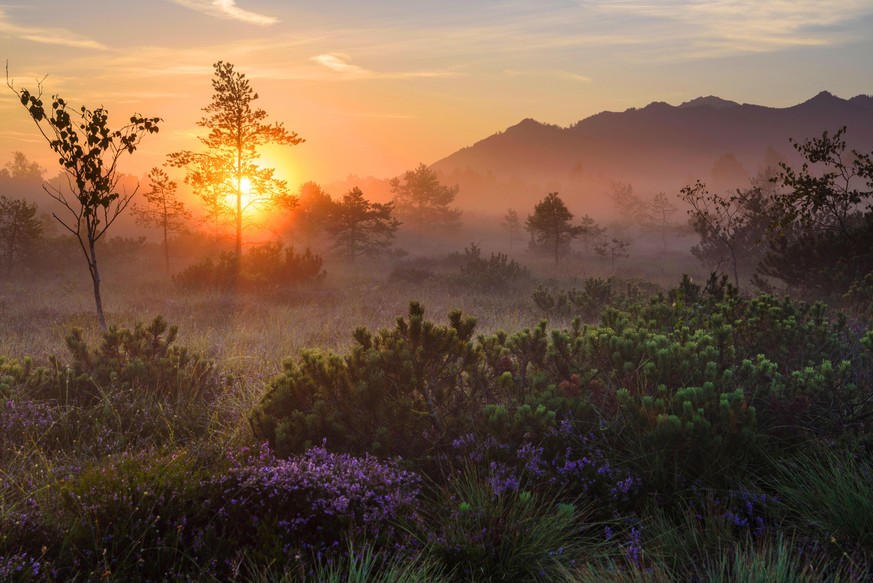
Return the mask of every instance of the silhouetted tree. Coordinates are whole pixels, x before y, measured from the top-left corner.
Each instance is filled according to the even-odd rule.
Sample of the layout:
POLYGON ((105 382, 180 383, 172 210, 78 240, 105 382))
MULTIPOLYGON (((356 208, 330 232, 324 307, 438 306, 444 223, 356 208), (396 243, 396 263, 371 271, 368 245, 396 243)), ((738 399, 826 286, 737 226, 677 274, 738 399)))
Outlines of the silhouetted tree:
POLYGON ((354 261, 359 255, 373 255, 385 252, 391 245, 400 223, 392 216, 393 203, 373 203, 364 199, 362 191, 358 187, 354 187, 338 202, 334 204, 327 230, 334 236, 334 247, 343 249, 347 260, 354 261))
POLYGON ((516 240, 520 240, 521 230, 522 230, 519 217, 516 211, 510 208, 507 212, 501 225, 509 234, 510 250, 513 248, 513 245, 516 240))
POLYGON ((166 268, 168 272, 170 268, 168 234, 182 232, 191 218, 191 214, 182 202, 176 198, 177 183, 171 180, 167 174, 161 168, 153 167, 148 176, 151 187, 149 191, 144 193, 145 204, 141 206, 134 203, 132 211, 138 223, 144 226, 159 228, 162 232, 166 268))
POLYGON ((587 252, 591 246, 606 230, 606 229, 598 225, 593 218, 586 214, 581 217, 579 224, 585 231, 581 233, 580 237, 583 243, 583 249, 587 252))
POLYGON ((297 202, 292 211, 294 233, 301 236, 307 245, 311 247, 313 238, 325 229, 330 222, 335 203, 327 192, 315 182, 309 181, 300 186, 297 196, 297 202))
POLYGON ((529 215, 526 221, 526 228, 531 234, 537 244, 543 248, 553 250, 556 265, 559 261, 562 250, 566 248, 572 240, 584 233, 585 229, 580 226, 571 225, 573 215, 567 208, 557 192, 551 192, 540 202, 535 205, 533 214, 529 215))
POLYGON ((25 154, 19 151, 14 151, 12 160, 6 163, 4 167, 0 172, 11 178, 29 180, 42 180, 45 170, 37 162, 28 160, 25 154))
POLYGON ((37 204, 30 204, 24 200, 8 198, 0 194, 0 250, 2 250, 4 271, 7 276, 11 273, 15 263, 21 261, 28 253, 32 251, 35 244, 41 237, 43 233, 42 222, 37 215, 38 209, 37 204))
POLYGON ((613 180, 610 184, 610 189, 607 195, 612 202, 615 210, 618 223, 623 226, 639 225, 644 222, 647 208, 645 201, 636 194, 631 184, 613 180))
POLYGON ((748 183, 749 173, 743 166, 733 153, 724 153, 714 163, 711 171, 712 183, 714 186, 715 190, 722 191, 733 190, 738 188, 743 185, 748 183))
POLYGON ((731 195, 723 195, 709 192, 704 184, 698 180, 694 185, 682 188, 680 198, 692 206, 688 211, 694 229, 700 237, 700 245, 694 247, 691 251, 701 261, 711 260, 716 257, 721 258, 726 255, 730 262, 733 273, 735 287, 740 288, 740 278, 738 264, 744 238, 743 229, 748 218, 745 211, 742 193, 738 191, 731 195))
POLYGON ((873 154, 847 150, 844 127, 832 135, 825 131, 822 136, 799 143, 792 140, 793 147, 805 159, 800 169, 796 170, 780 162, 780 171, 773 181, 780 187, 774 198, 777 218, 769 252, 759 268, 759 274, 777 278, 791 286, 816 290, 819 294, 844 293, 854 284, 873 274, 873 154))
POLYGON ((390 180, 391 192, 395 195, 394 202, 398 215, 407 224, 418 231, 455 230, 460 227, 461 210, 450 207, 460 188, 456 185, 451 187, 441 184, 436 173, 422 163, 416 169, 407 171, 400 177, 395 177, 390 180))
POLYGON ((660 192, 654 196, 647 209, 647 222, 650 227, 661 234, 662 246, 666 250, 666 235, 670 228, 670 217, 677 212, 678 208, 670 200, 666 193, 660 192))
POLYGON ((612 270, 615 271, 615 263, 617 258, 629 257, 629 254, 627 250, 630 245, 630 242, 616 238, 611 238, 611 241, 605 241, 595 246, 594 251, 602 257, 607 257, 611 259, 612 270))
POLYGON ((70 195, 60 188, 49 185, 45 186, 46 192, 70 212, 66 219, 53 215, 66 229, 76 236, 87 262, 92 281, 99 325, 105 332, 106 324, 100 290, 100 276, 95 245, 130 202, 136 191, 120 193, 117 189, 119 178, 118 163, 123 153, 131 154, 136 150, 145 134, 158 132, 160 118, 147 118, 135 113, 121 129, 111 130, 108 124, 108 112, 102 107, 92 110, 84 106, 71 114, 66 101, 56 95, 52 97, 50 109, 46 109, 43 99, 42 84, 38 84, 36 95, 25 89, 17 91, 9 79, 7 70, 7 85, 18 97, 42 135, 56 155, 67 179, 70 195))
POLYGON ((774 180, 782 189, 775 199, 780 211, 783 226, 795 226, 807 231, 833 231, 848 239, 854 238, 853 223, 857 220, 864 204, 867 211, 873 211, 873 153, 863 153, 853 150, 848 153, 844 136, 847 127, 843 127, 833 135, 824 132, 821 138, 815 138, 799 143, 792 141, 794 148, 805 159, 799 172, 783 162, 779 163, 780 171, 774 180))
POLYGON ((255 205, 280 202, 290 203, 286 182, 275 178, 275 169, 259 167, 256 163, 259 148, 267 144, 295 145, 305 141, 293 132, 286 130, 281 123, 266 124, 267 113, 262 109, 253 109, 252 104, 258 97, 243 74, 235 72, 232 64, 220 61, 214 64, 215 75, 212 81, 213 94, 211 103, 203 109, 207 114, 197 124, 210 130, 208 136, 199 138, 206 148, 204 152, 181 151, 169 155, 171 165, 188 168, 188 181, 202 198, 206 197, 217 208, 223 202, 235 222, 235 256, 238 262, 242 255, 242 232, 244 211, 255 205))

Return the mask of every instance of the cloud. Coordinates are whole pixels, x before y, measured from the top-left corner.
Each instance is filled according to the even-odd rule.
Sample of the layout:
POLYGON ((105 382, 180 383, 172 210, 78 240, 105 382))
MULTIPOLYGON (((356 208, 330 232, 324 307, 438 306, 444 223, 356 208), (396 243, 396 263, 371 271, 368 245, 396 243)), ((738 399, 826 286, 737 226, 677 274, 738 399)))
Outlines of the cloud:
POLYGON ((348 58, 344 56, 330 53, 324 53, 311 58, 312 61, 348 79, 401 79, 424 78, 441 78, 458 76, 453 71, 410 71, 388 72, 376 72, 350 63, 348 58))
POLYGON ((236 20, 250 24, 265 26, 272 25, 280 21, 277 18, 260 14, 243 9, 237 6, 235 0, 172 0, 177 4, 208 15, 220 18, 236 20))
POLYGON ((372 76, 373 73, 361 67, 348 63, 345 58, 332 54, 321 54, 311 58, 313 61, 333 71, 344 75, 356 77, 368 76, 372 76))
POLYGON ((676 1, 661 2, 627 0, 619 2, 587 2, 583 5, 588 9, 594 8, 604 14, 613 14, 629 21, 651 40, 650 44, 660 45, 678 58, 705 58, 737 54, 770 52, 793 48, 841 45, 856 39, 859 33, 856 24, 862 17, 873 15, 873 6, 866 0, 847 0, 837 9, 829 3, 812 0, 776 0, 765 2, 754 0, 676 1))
POLYGON ((93 40, 85 38, 63 29, 44 27, 32 27, 17 25, 9 21, 4 11, 0 8, 0 33, 20 39, 38 43, 65 46, 73 48, 78 48, 98 50, 107 50, 108 46, 93 40))

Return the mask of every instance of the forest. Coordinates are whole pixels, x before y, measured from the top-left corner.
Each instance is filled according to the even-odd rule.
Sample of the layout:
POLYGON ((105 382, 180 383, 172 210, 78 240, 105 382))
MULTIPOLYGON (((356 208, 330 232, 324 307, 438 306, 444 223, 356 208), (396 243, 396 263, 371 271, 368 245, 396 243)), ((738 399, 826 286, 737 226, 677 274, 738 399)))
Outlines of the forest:
POLYGON ((776 160, 736 189, 715 189, 698 179, 676 193, 646 193, 617 178, 603 194, 614 212, 593 217, 552 191, 531 193, 529 206, 470 216, 455 204, 459 188, 424 163, 387 181, 390 201, 371 196, 364 184, 336 194, 311 181, 294 189, 259 157, 264 146, 298 147, 306 138, 269 119, 247 77, 228 63, 217 62, 198 140, 140 179, 122 173, 123 164, 162 126, 160 117, 113 116, 7 83, 60 163, 50 171, 16 152, 0 171, 0 581, 863 581, 873 576, 873 154, 848 148, 845 127, 791 141, 801 165, 776 160))

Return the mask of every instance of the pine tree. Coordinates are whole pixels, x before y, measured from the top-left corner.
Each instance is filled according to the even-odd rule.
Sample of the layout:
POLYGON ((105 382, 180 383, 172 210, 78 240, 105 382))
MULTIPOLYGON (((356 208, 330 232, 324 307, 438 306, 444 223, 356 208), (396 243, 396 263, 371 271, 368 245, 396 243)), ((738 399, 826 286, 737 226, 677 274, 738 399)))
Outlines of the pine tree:
POLYGON ((152 188, 143 194, 146 203, 141 206, 136 204, 132 206, 132 211, 138 223, 145 226, 158 228, 162 230, 166 267, 168 272, 170 268, 168 233, 184 231, 187 223, 191 218, 191 214, 186 208, 184 204, 176 198, 177 183, 171 180, 167 174, 159 168, 153 167, 148 176, 152 188))
POLYGON ((170 155, 171 165, 188 167, 188 180, 202 197, 207 196, 212 203, 224 203, 233 219, 235 227, 235 256, 238 262, 242 255, 242 233, 244 212, 253 206, 290 201, 286 182, 275 177, 275 169, 258 166, 259 148, 268 144, 292 146, 305 141, 295 133, 286 130, 281 123, 265 124, 267 113, 262 109, 253 109, 252 103, 259 98, 250 85, 244 74, 235 72, 232 64, 219 61, 214 65, 215 73, 212 83, 214 92, 211 103, 202 110, 207 114, 197 124, 209 130, 209 135, 199 138, 207 150, 203 152, 181 151, 170 155))
POLYGON ((404 222, 420 233, 424 231, 443 230, 455 230, 460 227, 461 210, 450 207, 460 189, 457 185, 451 187, 441 184, 436 173, 422 163, 416 169, 405 172, 402 177, 395 177, 390 180, 391 192, 395 195, 394 203, 398 213, 404 222))
POLYGON ((383 253, 390 247, 400 223, 392 217, 393 203, 373 203, 365 199, 360 188, 355 187, 346 194, 341 201, 335 204, 327 228, 334 237, 334 247, 342 249, 347 259, 353 262, 357 256, 383 253))
POLYGON ((535 205, 533 214, 528 216, 526 223, 526 228, 531 234, 536 244, 553 252, 556 266, 562 254, 572 240, 585 232, 585 228, 581 226, 575 226, 571 224, 573 214, 567 208, 557 192, 551 192, 541 202, 535 205))
POLYGON ((509 234, 510 250, 512 250, 515 241, 520 240, 521 228, 520 220, 518 214, 515 210, 510 208, 507 212, 501 225, 509 234))
POLYGON ((37 204, 31 204, 24 200, 12 199, 0 194, 0 252, 3 258, 4 271, 7 276, 11 274, 14 264, 19 262, 32 250, 34 245, 42 237, 43 231, 42 223, 37 215, 38 209, 37 204))

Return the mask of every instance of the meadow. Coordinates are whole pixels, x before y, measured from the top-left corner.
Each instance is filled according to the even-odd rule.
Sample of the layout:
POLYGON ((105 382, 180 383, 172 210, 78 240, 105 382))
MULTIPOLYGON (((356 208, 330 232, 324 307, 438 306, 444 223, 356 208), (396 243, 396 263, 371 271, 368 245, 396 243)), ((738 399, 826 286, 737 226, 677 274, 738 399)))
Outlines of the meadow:
MULTIPOLYGON (((110 331, 99 333, 88 276, 77 260, 6 279, 0 291, 0 581, 858 581, 873 578, 873 504, 870 444, 873 416, 873 333, 865 310, 734 288, 723 278, 709 275, 680 244, 672 251, 638 251, 614 266, 589 254, 567 257, 558 265, 520 250, 500 256, 474 246, 350 263, 328 259, 318 280, 291 284, 256 278, 246 286, 183 287, 165 272, 158 246, 125 242, 107 243, 103 291, 110 331)), ((175 273, 200 258, 199 251, 174 258, 175 273)))

